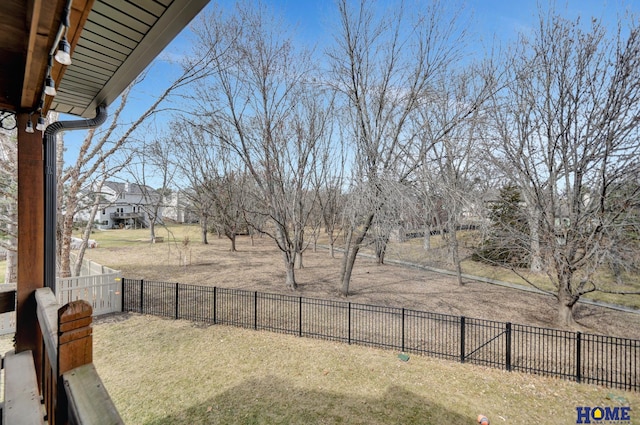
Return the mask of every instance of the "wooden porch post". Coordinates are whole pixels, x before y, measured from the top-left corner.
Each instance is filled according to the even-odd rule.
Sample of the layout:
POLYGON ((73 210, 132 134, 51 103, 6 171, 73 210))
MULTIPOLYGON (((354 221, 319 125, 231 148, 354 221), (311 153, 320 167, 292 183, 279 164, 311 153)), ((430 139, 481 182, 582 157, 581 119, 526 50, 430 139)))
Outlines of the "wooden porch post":
POLYGON ((42 132, 36 130, 32 133, 25 132, 27 122, 30 118, 29 113, 19 113, 17 117, 18 129, 18 221, 17 296, 16 317, 16 352, 27 350, 32 350, 36 367, 36 371, 40 371, 42 352, 42 339, 38 329, 39 325, 36 312, 35 289, 43 287, 44 283, 44 181, 42 132))

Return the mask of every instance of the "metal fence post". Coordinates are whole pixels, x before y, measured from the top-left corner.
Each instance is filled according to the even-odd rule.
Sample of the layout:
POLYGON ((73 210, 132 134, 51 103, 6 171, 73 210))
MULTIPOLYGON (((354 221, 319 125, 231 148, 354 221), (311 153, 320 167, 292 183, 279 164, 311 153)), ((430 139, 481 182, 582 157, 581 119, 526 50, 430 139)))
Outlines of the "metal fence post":
POLYGON ((302 337, 302 320, 303 322, 302 315, 302 296, 300 296, 299 299, 299 323, 298 325, 299 329, 298 335, 299 333, 299 337, 302 337))
POLYGON ((140 281, 140 313, 143 314, 144 312, 144 281, 142 278, 140 281))
POLYGON ((128 286, 126 281, 127 280, 121 277, 121 311, 123 314, 126 310, 125 309, 125 297, 126 289, 128 286))
POLYGON ((256 290, 254 293, 254 330, 257 330, 257 325, 258 317, 257 319, 258 313, 258 304, 257 306, 258 293, 256 290))
POLYGON ((460 320, 460 362, 463 363, 465 362, 465 317, 461 315, 460 320))
POLYGON ((175 286, 175 319, 177 320, 179 317, 179 283, 176 283, 175 286))
POLYGON ((576 336, 576 383, 580 383, 582 379, 581 372, 581 362, 582 364, 581 357, 581 332, 577 331, 576 336))
POLYGON ((348 305, 348 344, 351 344, 351 302, 349 302, 348 305))
POLYGON ((402 318, 401 322, 402 326, 401 335, 401 351, 404 352, 405 350, 405 308, 402 308, 402 318))
POLYGON ((216 324, 217 297, 217 287, 214 286, 213 291, 213 323, 216 324))
POLYGON ((512 339, 511 341, 512 335, 512 325, 509 321, 506 324, 505 335, 506 341, 505 345, 506 355, 505 363, 506 361, 506 369, 507 371, 511 371, 511 363, 512 359, 511 357, 512 339))

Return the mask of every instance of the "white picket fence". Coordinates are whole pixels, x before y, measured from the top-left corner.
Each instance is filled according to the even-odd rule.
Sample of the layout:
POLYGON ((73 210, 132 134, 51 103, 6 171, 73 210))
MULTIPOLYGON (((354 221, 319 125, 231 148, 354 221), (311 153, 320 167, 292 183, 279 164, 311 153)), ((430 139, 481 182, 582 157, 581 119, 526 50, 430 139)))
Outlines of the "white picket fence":
POLYGON ((57 279, 56 286, 56 294, 60 305, 66 304, 72 301, 81 300, 85 300, 92 304, 93 310, 93 315, 96 316, 122 311, 122 285, 120 272, 112 272, 99 275, 94 275, 57 279))
MULTIPOLYGON (((80 272, 80 276, 89 276, 106 274, 113 273, 118 273, 118 271, 102 265, 91 260, 87 259, 83 259, 81 268, 80 272)), ((71 257, 74 258, 74 255, 71 257)))
MULTIPOLYGON (((59 304, 63 305, 69 302, 77 300, 85 300, 91 304, 93 308, 93 315, 96 316, 122 311, 122 281, 120 272, 100 265, 89 261, 85 270, 92 272, 102 271, 102 274, 97 274, 67 278, 58 278, 56 281, 56 294, 59 304)), ((0 335, 10 334, 15 332, 15 311, 7 313, 0 314, 0 335)))

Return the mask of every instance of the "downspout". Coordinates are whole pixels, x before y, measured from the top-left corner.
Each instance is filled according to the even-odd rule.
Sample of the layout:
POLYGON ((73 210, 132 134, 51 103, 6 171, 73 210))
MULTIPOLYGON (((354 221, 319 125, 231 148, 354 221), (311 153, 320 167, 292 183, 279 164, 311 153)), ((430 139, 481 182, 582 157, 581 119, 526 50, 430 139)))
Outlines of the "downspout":
POLYGON ((56 137, 59 132, 65 130, 84 130, 98 127, 107 120, 107 111, 106 106, 101 105, 96 108, 96 116, 92 119, 84 119, 69 121, 59 121, 49 124, 44 133, 44 215, 44 286, 50 288, 55 294, 56 288, 56 254, 57 198, 56 194, 57 188, 56 163, 56 137))

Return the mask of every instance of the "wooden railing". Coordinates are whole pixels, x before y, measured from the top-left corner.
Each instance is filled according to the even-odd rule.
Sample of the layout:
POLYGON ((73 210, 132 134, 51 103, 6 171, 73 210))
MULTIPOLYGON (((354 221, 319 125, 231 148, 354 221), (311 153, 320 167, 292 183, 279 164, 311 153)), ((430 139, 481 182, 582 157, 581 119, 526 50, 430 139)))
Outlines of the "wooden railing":
POLYGON ((3 418, 2 423, 47 423, 51 425, 83 425, 124 424, 92 363, 92 308, 90 304, 81 300, 71 302, 60 307, 52 291, 48 287, 35 290, 38 323, 44 349, 41 370, 37 371, 30 350, 15 354, 10 352, 5 358, 5 404, 2 410, 3 418))
POLYGON ((82 300, 70 302, 60 308, 52 291, 48 288, 41 288, 36 291, 38 321, 42 332, 44 351, 43 374, 43 394, 50 424, 114 424, 123 423, 116 409, 92 363, 92 306, 87 302, 82 300))
POLYGON ((4 390, 5 401, 2 410, 2 424, 45 424, 45 412, 41 402, 41 398, 39 392, 38 381, 34 365, 32 351, 28 350, 17 353, 11 351, 6 353, 3 359, 3 367, 5 371, 5 392, 4 390))

